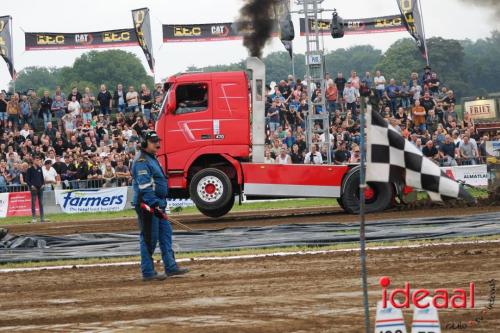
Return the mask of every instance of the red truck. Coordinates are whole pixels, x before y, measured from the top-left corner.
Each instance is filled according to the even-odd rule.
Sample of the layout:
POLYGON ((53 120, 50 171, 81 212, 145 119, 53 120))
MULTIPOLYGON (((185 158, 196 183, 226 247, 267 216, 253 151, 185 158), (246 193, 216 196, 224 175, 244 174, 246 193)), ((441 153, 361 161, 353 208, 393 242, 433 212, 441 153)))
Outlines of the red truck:
MULTIPOLYGON (((155 128, 162 141, 158 157, 169 179, 170 196, 174 198, 191 198, 199 210, 207 216, 216 218, 224 215, 232 209, 237 195, 241 199, 243 195, 250 197, 277 197, 281 198, 306 197, 336 198, 343 209, 351 214, 359 211, 359 165, 290 165, 264 164, 265 120, 265 65, 259 58, 248 58, 247 63, 248 72, 186 73, 170 77, 165 84, 166 97, 155 128)), ((365 190, 367 212, 381 211, 394 204, 397 196, 402 197, 403 184, 373 183, 365 190)))

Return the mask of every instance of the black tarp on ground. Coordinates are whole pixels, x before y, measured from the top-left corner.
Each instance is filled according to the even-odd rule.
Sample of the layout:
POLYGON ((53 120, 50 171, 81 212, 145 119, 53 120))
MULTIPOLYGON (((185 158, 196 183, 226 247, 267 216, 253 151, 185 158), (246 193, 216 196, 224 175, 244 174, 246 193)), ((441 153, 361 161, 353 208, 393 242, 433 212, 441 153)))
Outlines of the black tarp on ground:
MULTIPOLYGON (((298 224, 264 227, 246 227, 215 230, 203 230, 192 232, 174 232, 174 247, 177 252, 203 251, 300 245, 316 246, 359 241, 358 224, 323 223, 325 224, 298 224)), ((0 263, 27 261, 37 261, 139 255, 137 233, 127 233, 119 234, 101 233, 99 234, 78 234, 59 237, 45 236, 17 236, 7 235, 0 242, 0 263)), ((436 218, 405 219, 373 222, 367 224, 366 232, 368 241, 381 241, 483 236, 500 234, 500 213, 491 213, 472 216, 436 218)))

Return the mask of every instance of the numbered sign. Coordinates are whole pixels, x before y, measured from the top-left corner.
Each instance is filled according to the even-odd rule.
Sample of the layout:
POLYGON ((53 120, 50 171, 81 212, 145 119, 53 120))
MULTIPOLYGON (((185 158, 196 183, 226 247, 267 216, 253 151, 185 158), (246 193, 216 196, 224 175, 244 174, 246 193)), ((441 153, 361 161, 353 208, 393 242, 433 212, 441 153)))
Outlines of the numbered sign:
POLYGON ((421 302, 421 304, 430 303, 429 307, 423 309, 415 308, 413 318, 412 328, 411 333, 441 333, 440 323, 437 310, 432 303, 432 298, 428 297, 421 302))
POLYGON ((383 308, 383 304, 381 300, 377 305, 377 309, 375 325, 375 333, 406 333, 406 327, 404 321, 403 315, 401 309, 395 309, 388 301, 387 307, 383 308))
POLYGON ((321 55, 317 54, 313 55, 309 55, 309 64, 312 65, 317 65, 321 64, 321 59, 322 61, 321 55))

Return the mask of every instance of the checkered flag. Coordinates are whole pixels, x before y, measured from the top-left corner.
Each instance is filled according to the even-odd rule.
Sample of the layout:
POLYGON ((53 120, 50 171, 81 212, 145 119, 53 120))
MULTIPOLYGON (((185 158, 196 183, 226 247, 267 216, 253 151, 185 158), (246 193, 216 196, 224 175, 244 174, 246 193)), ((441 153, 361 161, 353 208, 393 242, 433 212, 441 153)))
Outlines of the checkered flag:
POLYGON ((475 202, 475 200, 460 184, 450 178, 441 170, 439 166, 423 155, 421 151, 412 143, 407 140, 396 130, 386 122, 384 118, 376 112, 372 111, 367 111, 367 157, 366 178, 367 182, 403 182, 409 186, 427 191, 431 199, 437 201, 442 200, 442 196, 456 198, 461 198, 465 199, 469 202, 475 202))

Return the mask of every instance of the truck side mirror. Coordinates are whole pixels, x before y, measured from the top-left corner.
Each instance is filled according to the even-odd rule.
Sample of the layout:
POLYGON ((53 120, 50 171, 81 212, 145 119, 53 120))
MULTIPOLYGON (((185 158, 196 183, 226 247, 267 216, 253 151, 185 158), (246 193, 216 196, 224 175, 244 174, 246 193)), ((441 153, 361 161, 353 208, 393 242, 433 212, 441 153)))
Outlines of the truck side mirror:
POLYGON ((174 113, 176 109, 176 98, 175 89, 171 89, 171 90, 168 96, 167 105, 167 112, 170 113, 174 113))

